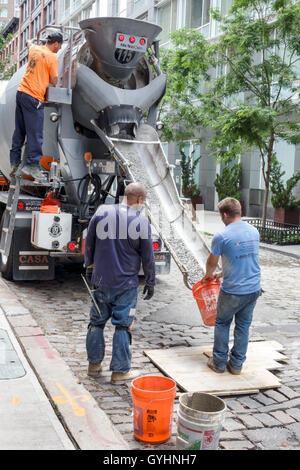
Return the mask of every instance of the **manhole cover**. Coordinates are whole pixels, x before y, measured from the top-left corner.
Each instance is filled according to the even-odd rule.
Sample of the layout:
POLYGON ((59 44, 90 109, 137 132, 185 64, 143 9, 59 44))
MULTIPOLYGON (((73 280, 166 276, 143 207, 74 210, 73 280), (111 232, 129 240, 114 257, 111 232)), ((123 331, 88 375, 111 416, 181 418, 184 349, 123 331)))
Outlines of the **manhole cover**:
POLYGON ((6 331, 0 329, 0 379, 12 379, 21 377, 25 375, 25 371, 13 346, 6 332, 6 331))

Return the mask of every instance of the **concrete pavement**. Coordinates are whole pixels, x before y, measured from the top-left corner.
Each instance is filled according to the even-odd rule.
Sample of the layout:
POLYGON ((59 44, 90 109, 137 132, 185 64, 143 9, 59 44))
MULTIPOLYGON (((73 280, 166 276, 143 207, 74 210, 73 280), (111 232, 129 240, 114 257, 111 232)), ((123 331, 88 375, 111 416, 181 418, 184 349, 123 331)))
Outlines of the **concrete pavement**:
POLYGON ((61 356, 50 344, 28 310, 22 305, 4 282, 0 280, 0 412, 1 419, 0 436, 0 449, 31 450, 110 450, 115 449, 128 450, 128 445, 106 415, 98 406, 93 397, 73 374, 61 356))
MULTIPOLYGON (((1 418, 0 437, 0 450, 10 450, 14 449, 23 450, 73 450, 74 446, 67 433, 59 420, 33 370, 26 358, 1 308, 0 313, 0 414, 1 418)), ((1 287, 1 303, 6 301, 2 297, 5 290, 1 287)))
MULTIPOLYGON (((107 449, 129 449, 128 443, 132 436, 132 425, 131 406, 126 408, 125 394, 126 388, 119 387, 117 391, 119 398, 106 381, 106 372, 101 380, 81 382, 80 374, 75 376, 60 353, 53 346, 54 337, 58 346, 65 343, 65 337, 60 344, 60 337, 66 329, 66 322, 68 310, 65 305, 59 306, 61 324, 65 323, 65 328, 60 331, 53 331, 50 342, 40 327, 40 315, 35 321, 31 313, 31 306, 36 300, 21 303, 6 282, 0 280, 0 414, 6 424, 0 428, 0 449, 107 449), (111 421, 103 410, 110 413, 111 421), (124 429, 125 437, 120 434, 124 429), (123 408, 118 409, 119 403, 123 408), (98 402, 101 398, 100 408, 98 402), (127 412, 125 417, 123 409, 127 412)), ((139 328, 145 331, 145 338, 149 339, 149 328, 153 337, 151 341, 154 345, 160 341, 167 348, 170 327, 174 332, 172 339, 172 346, 176 345, 176 334, 178 343, 187 340, 187 328, 180 332, 180 325, 185 323, 179 314, 183 309, 177 305, 176 322, 173 311, 171 319, 172 304, 170 303, 170 314, 164 306, 165 329, 166 333, 163 339, 155 337, 157 328, 155 322, 156 314, 161 320, 162 314, 159 310, 159 301, 155 298, 156 307, 148 318, 152 323, 140 320, 139 328)), ((234 410, 240 403, 232 399, 232 410, 226 425, 226 438, 235 439, 240 447, 246 443, 239 434, 242 424, 235 419, 234 410)), ((224 226, 217 213, 205 211, 203 231, 213 234, 224 226)), ((193 325, 193 338, 188 338, 190 345, 196 344, 197 323, 202 335, 207 332, 200 322, 200 316, 195 304, 191 301, 191 309, 194 308, 193 319, 189 319, 193 325)), ((140 362, 147 365, 146 373, 157 373, 152 365, 148 365, 142 354, 143 343, 135 341, 135 347, 139 352, 135 354, 135 367, 140 362)), ((273 406, 270 412, 279 414, 275 401, 284 399, 274 392, 274 396, 259 395, 265 406, 273 406)), ((289 404, 294 413, 295 419, 284 414, 284 419, 289 419, 287 426, 296 427, 298 395, 290 396, 295 402, 289 404)), ((263 318, 256 328, 259 334, 272 330, 274 335, 279 334, 278 327, 263 323, 263 318)), ((293 250, 296 257, 299 246, 279 248, 293 250)), ((84 349, 83 331, 77 339, 84 349)), ((73 323, 80 323, 74 317, 80 313, 75 311, 72 315, 73 323)), ((253 401, 243 398, 242 405, 246 402, 254 407, 253 401)), ((165 293, 168 286, 163 279, 162 287, 165 293)), ((253 432, 249 423, 245 423, 244 427, 249 427, 249 435, 253 432)), ((250 419, 250 412, 245 409, 245 418, 250 419)), ((281 409, 286 402, 280 405, 280 414, 284 413, 281 409)), ((272 429, 264 429, 260 432, 266 433, 272 429)), ((186 311, 186 300, 182 300, 186 311)), ((274 303, 270 295, 270 305, 274 303)), ((143 310, 149 308, 144 303, 143 310)), ((295 334, 293 329, 288 335, 295 334)), ((223 448, 230 444, 226 441, 223 448)), ((45 311, 49 307, 44 304, 45 311)), ((73 311, 73 303, 69 308, 73 311)), ((57 297, 58 305, 61 298, 57 297)), ((39 309, 43 310, 42 302, 39 309)), ((289 395, 293 392, 288 388, 289 395)), ((74 339, 72 331, 70 338, 74 339)), ((27 291, 23 289, 23 296, 27 291)), ((242 409, 240 404, 238 411, 242 409)))

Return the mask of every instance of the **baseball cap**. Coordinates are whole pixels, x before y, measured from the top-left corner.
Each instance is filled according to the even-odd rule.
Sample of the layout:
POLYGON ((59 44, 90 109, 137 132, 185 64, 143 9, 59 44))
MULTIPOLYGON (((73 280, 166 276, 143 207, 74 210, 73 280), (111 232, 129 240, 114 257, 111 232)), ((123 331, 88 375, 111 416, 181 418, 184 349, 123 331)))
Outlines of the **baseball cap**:
POLYGON ((56 31, 54 32, 50 32, 47 37, 47 41, 51 43, 57 42, 62 43, 63 43, 63 36, 60 32, 56 32, 56 31))

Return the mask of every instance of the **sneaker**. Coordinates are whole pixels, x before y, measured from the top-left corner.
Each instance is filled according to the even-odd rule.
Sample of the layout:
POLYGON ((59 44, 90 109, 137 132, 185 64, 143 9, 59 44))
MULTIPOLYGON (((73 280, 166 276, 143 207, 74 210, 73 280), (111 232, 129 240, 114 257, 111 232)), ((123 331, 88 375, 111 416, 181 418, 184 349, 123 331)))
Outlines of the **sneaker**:
POLYGON ((30 164, 32 165, 26 164, 22 169, 22 173, 25 174, 32 176, 35 180, 45 182, 47 179, 43 172, 41 170, 38 164, 30 164))
POLYGON ((230 364, 229 360, 227 363, 227 368, 230 373, 234 375, 239 375, 241 374, 241 370, 234 369, 230 364))
POLYGON ((140 376, 141 374, 142 376, 142 372, 138 370, 131 370, 126 373, 118 372, 112 372, 111 378, 111 382, 113 383, 125 381, 127 380, 131 380, 140 376))
POLYGON ((209 359, 207 363, 208 367, 214 371, 214 372, 218 373, 222 373, 226 370, 224 369, 225 370, 218 369, 216 368, 213 362, 213 358, 212 357, 210 358, 209 359))
POLYGON ((88 370, 87 375, 91 377, 99 377, 101 373, 102 369, 102 367, 101 363, 89 363, 88 368, 88 370))

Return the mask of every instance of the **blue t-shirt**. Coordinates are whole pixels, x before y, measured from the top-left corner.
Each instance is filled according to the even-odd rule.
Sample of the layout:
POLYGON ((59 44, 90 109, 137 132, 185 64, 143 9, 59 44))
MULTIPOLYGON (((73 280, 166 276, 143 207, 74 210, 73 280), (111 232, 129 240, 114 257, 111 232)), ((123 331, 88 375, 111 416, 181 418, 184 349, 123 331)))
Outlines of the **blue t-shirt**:
POLYGON ((230 223, 213 237, 211 248, 211 254, 222 257, 222 264, 223 280, 220 288, 227 293, 241 295, 253 293, 260 290, 260 282, 261 276, 259 262, 259 233, 256 228, 244 221, 230 223))

